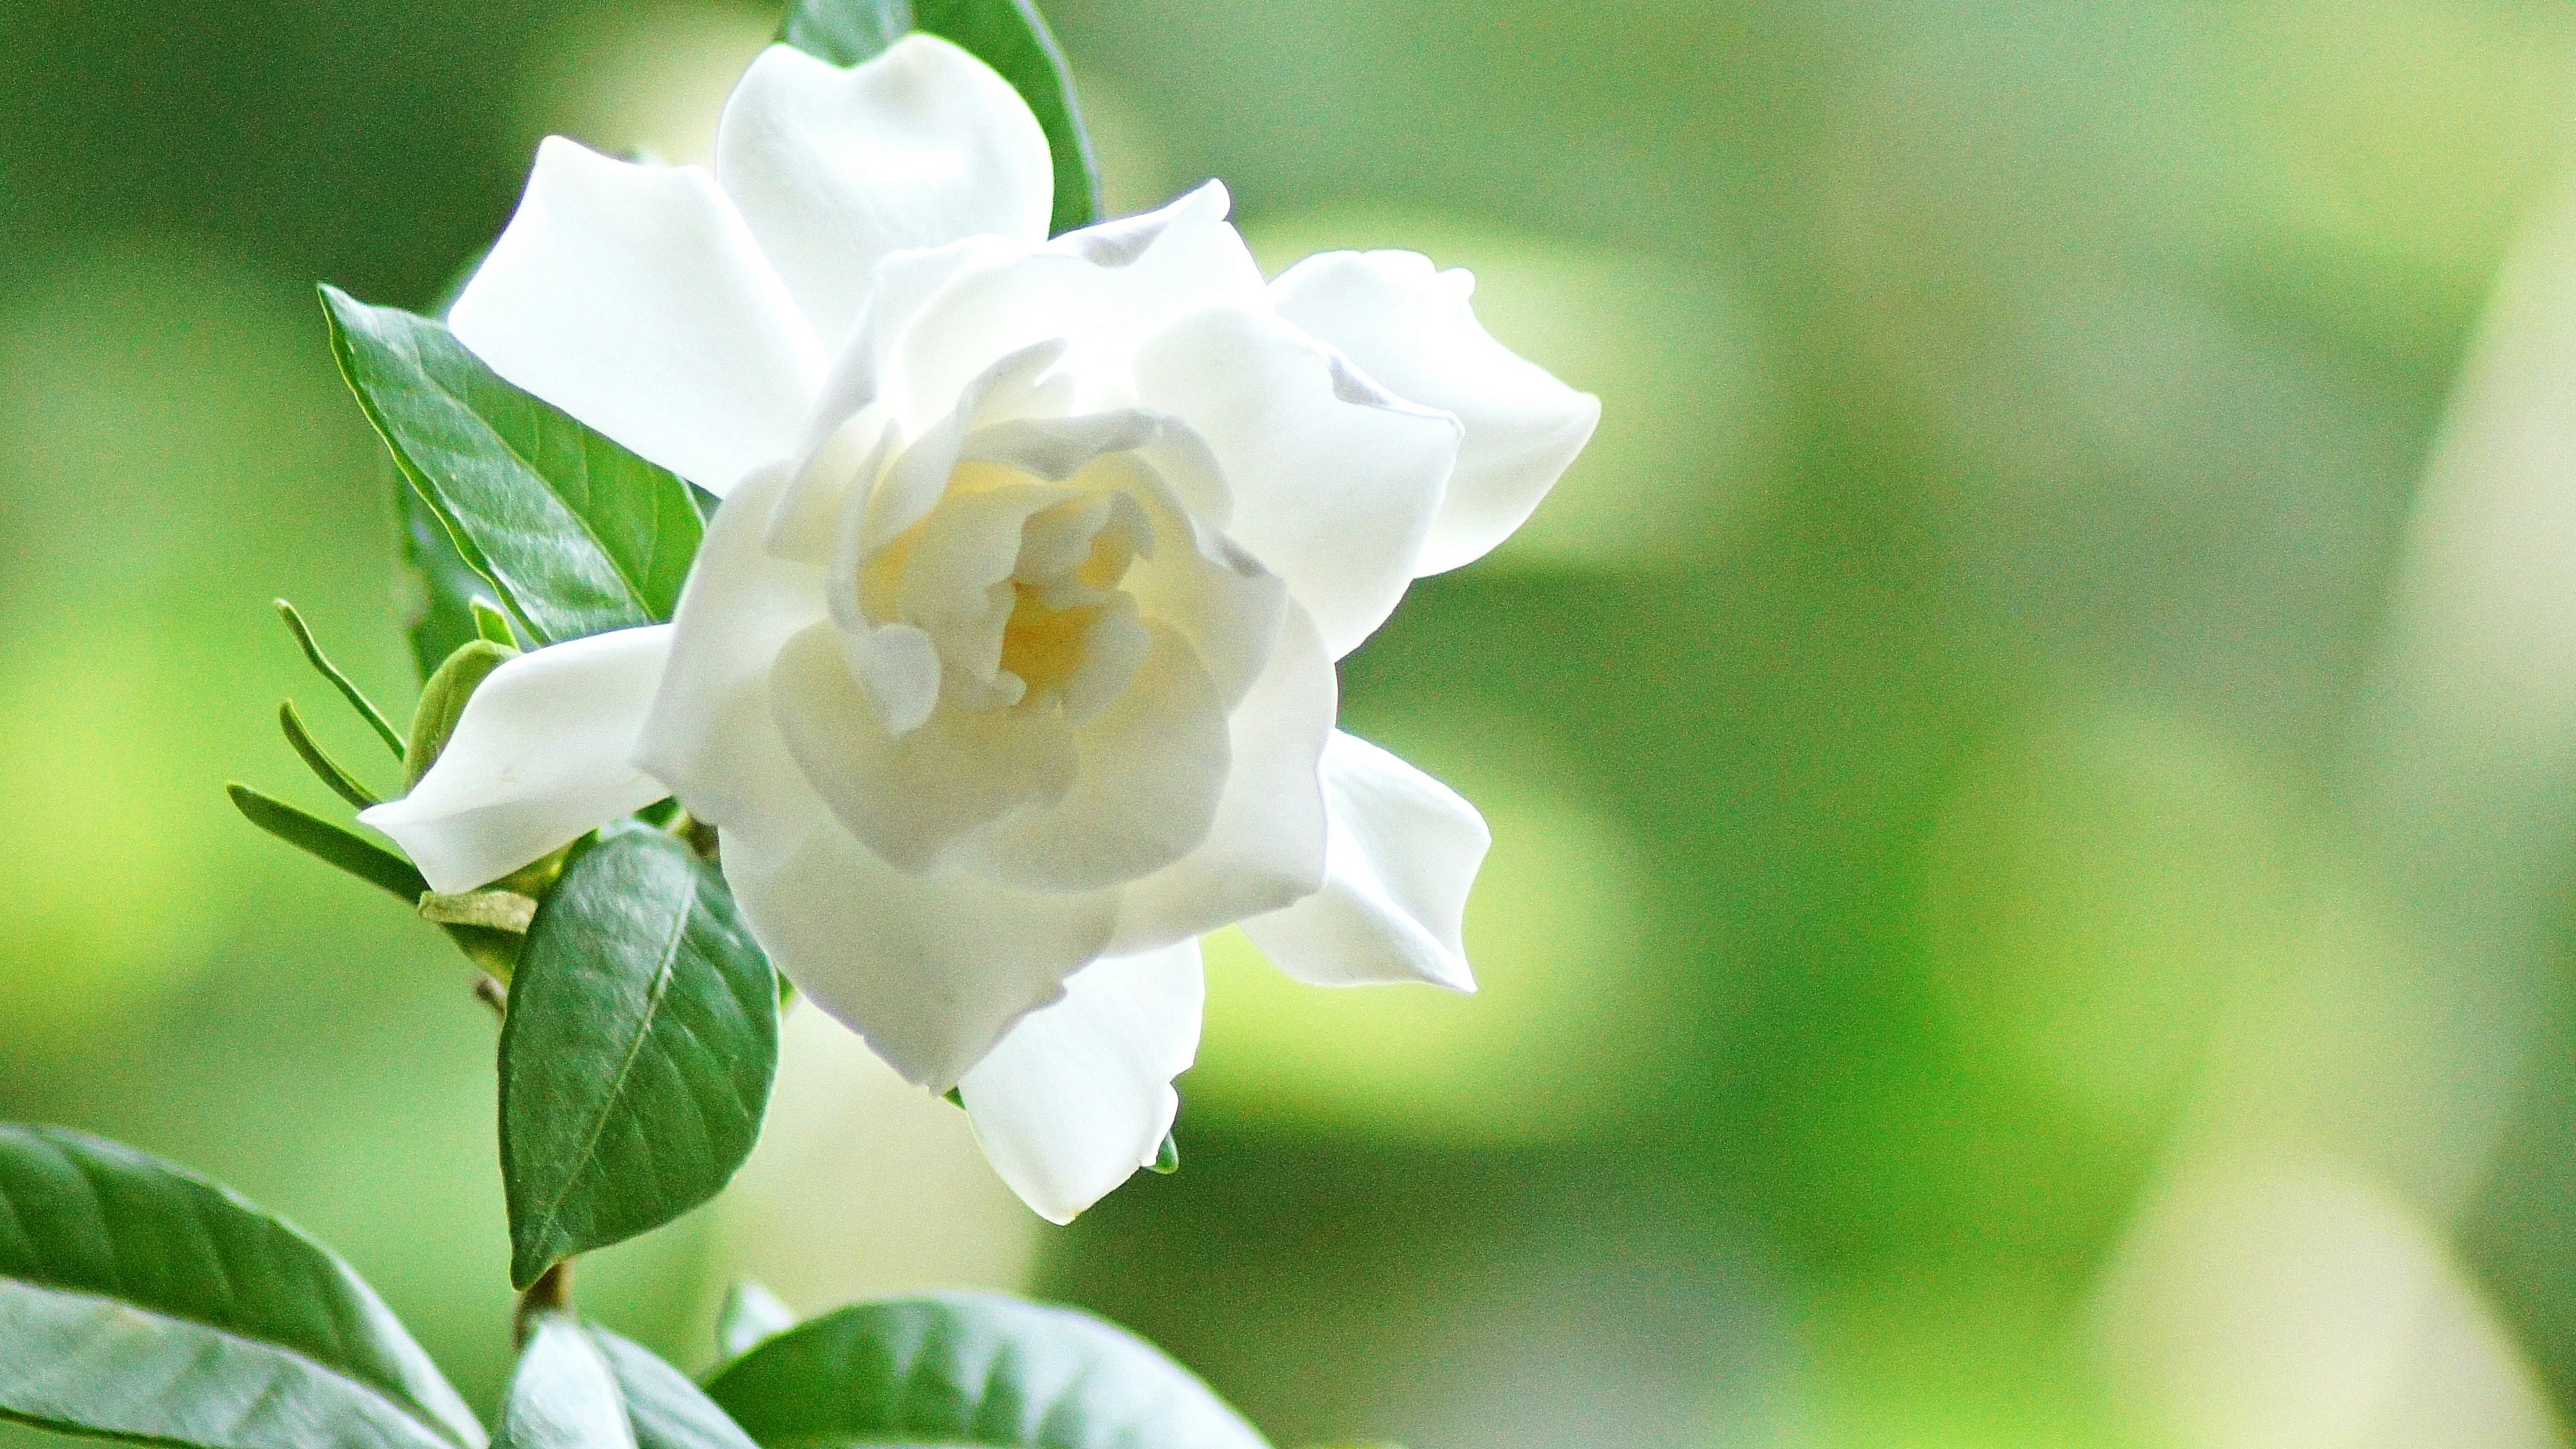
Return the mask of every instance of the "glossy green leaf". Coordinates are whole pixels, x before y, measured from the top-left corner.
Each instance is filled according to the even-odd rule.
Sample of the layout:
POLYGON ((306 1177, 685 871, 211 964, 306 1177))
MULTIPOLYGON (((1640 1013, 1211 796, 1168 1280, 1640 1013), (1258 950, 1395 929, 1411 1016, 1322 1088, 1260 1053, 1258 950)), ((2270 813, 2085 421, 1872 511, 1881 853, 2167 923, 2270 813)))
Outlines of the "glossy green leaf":
POLYGON ((380 738, 399 756, 403 749, 403 740, 385 714, 327 657, 307 624, 291 603, 280 598, 273 603, 310 665, 338 690, 344 698, 380 738))
POLYGON ((792 1310, 761 1284, 745 1279, 730 1286, 719 1312, 716 1332, 720 1355, 727 1360, 739 1357, 767 1339, 794 1326, 796 1320, 792 1310))
POLYGON ((638 1449, 756 1449, 751 1440, 698 1386, 651 1352, 594 1324, 588 1330, 611 1369, 622 1392, 638 1449))
POLYGON ((510 1383, 492 1449, 638 1449, 617 1382, 592 1338, 566 1313, 548 1313, 537 1316, 510 1383))
POLYGON ((279 714, 280 726, 291 746, 312 772, 353 808, 363 810, 379 803, 378 797, 350 772, 333 760, 311 735, 299 712, 291 701, 281 703, 279 714))
POLYGON ((1097 169, 1062 51, 1031 0, 790 0, 778 39, 840 66, 867 61, 915 28, 948 39, 985 61, 1017 90, 1040 122, 1050 149, 1054 174, 1053 232, 1061 233, 1092 224, 1100 215, 1097 169))
POLYGON ((339 1259, 300 1232, 213 1183, 128 1148, 60 1129, 0 1126, 0 1417, 74 1432, 225 1449, 478 1449, 484 1437, 465 1405, 380 1299, 339 1259))
POLYGON ((553 1262, 635 1236, 671 1220, 721 1190, 756 1140, 775 1069, 778 1037, 776 980, 715 868, 670 834, 633 824, 612 828, 572 860, 536 917, 517 965, 501 1040, 499 1076, 501 1154, 513 1246, 512 1281, 523 1288, 553 1262))
POLYGON ((766 1342, 722 1371, 708 1386, 709 1395, 761 1444, 773 1449, 899 1445, 985 1446, 989 1449, 1264 1449, 1262 1437, 1200 1380, 1136 1335, 1080 1311, 981 1294, 939 1294, 860 1304, 811 1320, 766 1342))
POLYGON ((394 851, 268 795, 236 782, 225 787, 235 806, 255 825, 321 860, 397 896, 408 905, 415 905, 429 886, 415 866, 394 851))
POLYGON ((411 485, 439 518, 464 561, 492 584, 535 641, 546 643, 669 619, 704 526, 688 485, 492 373, 438 322, 395 309, 368 306, 328 286, 321 289, 340 369, 411 485))
POLYGON ((404 752, 406 789, 416 785, 434 764, 454 730, 472 694, 495 669, 517 655, 516 649, 477 637, 461 645, 426 681, 412 721, 410 736, 404 752))

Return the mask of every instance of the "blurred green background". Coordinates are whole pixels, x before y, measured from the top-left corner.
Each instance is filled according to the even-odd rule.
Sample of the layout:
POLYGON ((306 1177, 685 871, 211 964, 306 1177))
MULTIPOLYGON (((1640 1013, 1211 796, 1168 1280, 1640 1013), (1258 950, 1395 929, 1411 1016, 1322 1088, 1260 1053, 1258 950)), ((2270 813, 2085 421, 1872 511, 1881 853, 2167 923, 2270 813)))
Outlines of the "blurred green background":
MULTIPOLYGON (((995 1283, 1094 1305, 1169 1345, 1287 1444, 1387 1436, 1421 1449, 1526 1446, 2549 1446, 2576 1392, 2576 254, 2576 12, 2557 0, 2292 0, 2170 6, 1834 0, 1055 0, 1120 210, 1218 174, 1268 266, 1326 245, 1407 244, 1474 268, 1496 334, 1605 399, 1600 436, 1523 537, 1468 571, 1432 580, 1343 669, 1346 723, 1460 786, 1498 836, 1468 927, 1483 994, 1292 989, 1220 937, 1202 1063, 1183 1080, 1182 1173, 1136 1181, 1068 1230, 1046 1229, 991 1180, 952 1110, 903 1090, 835 1028, 801 1013, 764 1146, 731 1196, 583 1269, 586 1307, 692 1365, 723 1283, 754 1272, 803 1308, 923 1283, 995 1283)), ((235 820, 218 787, 235 776, 323 805, 269 722, 293 694, 347 759, 370 749, 301 666, 265 604, 289 594, 377 696, 407 705, 384 465, 330 366, 311 283, 416 306, 505 219, 540 134, 691 155, 773 17, 761 5, 679 0, 0 0, 0 1116, 71 1122, 199 1165, 341 1246, 483 1404, 506 1369, 508 1308, 486 1017, 435 933, 235 820)))

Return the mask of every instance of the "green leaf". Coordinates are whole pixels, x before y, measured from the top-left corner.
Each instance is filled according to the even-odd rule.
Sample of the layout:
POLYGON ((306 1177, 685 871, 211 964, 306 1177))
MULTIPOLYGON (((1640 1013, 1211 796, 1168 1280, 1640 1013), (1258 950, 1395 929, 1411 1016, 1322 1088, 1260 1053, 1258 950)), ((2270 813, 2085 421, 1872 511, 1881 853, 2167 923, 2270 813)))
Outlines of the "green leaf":
POLYGON ((1148 1166, 1148 1170, 1161 1175, 1171 1175, 1180 1169, 1180 1159, 1176 1136, 1168 1130, 1158 1149, 1157 1156, 1148 1166))
POLYGON ((1200 1380, 1139 1337, 1081 1311, 980 1294, 939 1294, 861 1304, 817 1318, 769 1340, 716 1375, 709 1395, 763 1446, 946 1445, 1014 1449, 1263 1449, 1263 1438, 1200 1380))
POLYGON ((516 649, 474 637, 461 646, 427 679, 413 717, 410 739, 404 751, 406 790, 417 785, 443 750, 473 692, 498 667, 517 655, 516 649))
POLYGON ((71 1432, 226 1449, 479 1449, 484 1436, 465 1405, 384 1304, 343 1262, 302 1233, 203 1178, 124 1147, 60 1129, 0 1125, 0 1417, 71 1432))
POLYGON ((836 65, 851 66, 872 58, 915 28, 948 39, 986 62, 1016 89, 1039 121, 1050 148, 1054 174, 1053 232, 1058 234, 1092 224, 1101 214, 1097 169, 1062 51, 1031 0, 790 0, 778 39, 836 65))
POLYGON ((412 486, 440 519, 463 560, 492 584, 535 641, 547 643, 669 619, 702 536, 703 521, 687 484, 492 373, 437 322, 395 309, 368 306, 327 285, 321 290, 341 371, 412 486))
POLYGON ((912 7, 908 0, 790 0, 777 39, 838 66, 854 66, 882 52, 914 28, 912 7))
POLYGON ((512 1376, 492 1449, 638 1449, 617 1384, 599 1350, 577 1322, 564 1313, 540 1314, 512 1376))
POLYGON ((281 702, 278 721, 291 746, 318 778, 353 807, 362 810, 379 803, 378 797, 354 776, 330 757, 313 738, 293 702, 281 702))
POLYGON ((716 1329, 720 1355, 727 1360, 739 1357, 766 1339, 795 1326, 794 1312, 762 1285, 749 1279, 733 1283, 722 1303, 716 1329))
POLYGON ((323 652, 309 627, 291 603, 279 598, 274 604, 311 666, 334 686, 397 756, 403 752, 403 739, 385 715, 323 652))
POLYGON ((415 906, 429 885, 416 868, 399 854, 309 813, 237 782, 225 787, 234 804, 251 822, 278 838, 415 906))
POLYGON ((646 1349, 593 1324, 588 1331, 612 1370, 623 1393, 638 1449, 756 1449, 749 1437, 690 1380, 646 1349))
POLYGON ((709 1199, 731 1178, 755 1142, 776 1065, 778 1026, 775 975, 741 919, 719 874, 678 839, 638 823, 605 829, 598 843, 575 856, 535 917, 517 966, 500 1045, 500 1140, 516 1285, 524 1288, 554 1261, 636 1236, 709 1199))
POLYGON ((416 587, 416 601, 405 626, 418 674, 424 681, 464 643, 481 636, 474 607, 497 608, 494 586, 466 563, 440 518, 398 470, 390 466, 401 540, 400 561, 416 587))

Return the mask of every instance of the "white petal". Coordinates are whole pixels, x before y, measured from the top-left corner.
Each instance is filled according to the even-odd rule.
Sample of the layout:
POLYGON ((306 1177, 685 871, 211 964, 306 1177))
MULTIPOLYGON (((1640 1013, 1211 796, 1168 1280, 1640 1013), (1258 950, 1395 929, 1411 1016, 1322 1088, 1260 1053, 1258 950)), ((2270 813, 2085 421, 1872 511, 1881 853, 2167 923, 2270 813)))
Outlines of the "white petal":
POLYGON ((1265 668, 1228 719, 1231 770, 1206 839, 1191 854, 1128 888, 1110 950, 1126 953, 1192 937, 1256 914, 1277 910, 1311 895, 1323 885, 1328 822, 1319 765, 1337 713, 1337 679, 1310 618, 1291 602, 1265 668))
POLYGON ((1097 960, 1067 981, 1065 999, 1024 1017, 960 1082, 960 1092, 978 1138, 996 1171, 1038 1214, 1057 1224, 1066 1223, 1155 1159, 1177 1116, 1179 1101, 1171 1080, 1193 1063, 1200 1036, 1205 987, 1197 941, 1189 939, 1150 953, 1097 960))
POLYGON ((1207 837, 1228 776, 1230 748, 1224 699, 1189 645, 1166 624, 1148 623, 1152 645, 1123 691, 1096 717, 1070 732, 1077 761, 1061 799, 1011 813, 960 845, 955 860, 964 867, 1033 888, 1060 891, 1095 889, 1138 879, 1178 861, 1207 837))
POLYGON ((1135 362, 1136 385, 1143 405, 1171 412, 1190 425, 1213 450, 1233 497, 1228 534, 1283 579, 1314 619, 1333 657, 1348 653, 1390 614, 1412 577, 1459 446, 1460 424, 1452 416, 1407 404, 1378 391, 1334 353, 1291 326, 1250 308, 1206 308, 1179 320, 1144 345, 1135 362))
POLYGON ((1490 833, 1475 809, 1449 788, 1382 749, 1336 730, 1323 752, 1322 775, 1329 820, 1323 890, 1285 910, 1243 921, 1244 930, 1274 964, 1294 978, 1317 985, 1349 985, 1421 980, 1463 991, 1475 989, 1461 939, 1463 911, 1474 876, 1490 843, 1490 833))
POLYGON ((772 816, 759 831, 722 831, 724 871, 757 937, 783 974, 818 1005, 865 1037, 876 1052, 907 1078, 938 1092, 948 1090, 1020 1017, 1058 997, 1063 980, 1098 956, 1114 923, 1118 892, 1056 893, 1022 891, 956 872, 903 874, 859 842, 809 796, 801 820, 772 816))
POLYGON ((461 341, 499 374, 643 456, 722 496, 755 467, 786 458, 795 445, 821 372, 823 354, 791 298, 730 201, 703 169, 638 165, 607 159, 559 137, 544 141, 518 211, 452 310, 449 323, 461 341))
POLYGON ((828 349, 836 348, 863 309, 875 263, 896 250, 933 247, 984 233, 1030 243, 1043 242, 1053 198, 1048 145, 1037 120, 1010 84, 977 58, 947 40, 916 31, 860 66, 844 70, 786 46, 772 46, 753 62, 728 101, 718 133, 716 173, 828 349))
POLYGON ((908 321, 876 339, 883 353, 875 373, 909 427, 920 429, 944 413, 967 382, 1006 355, 1050 339, 1070 343, 1067 368, 1090 382, 1079 406, 1090 411, 1120 405, 1127 364, 1136 345, 1187 311, 1222 303, 1267 309, 1260 273, 1242 239, 1225 218, 1229 200, 1221 185, 1210 183, 1162 210, 1074 232, 1040 247, 1011 251, 989 247, 945 276, 934 292, 920 299, 908 321))
POLYGON ((751 831, 784 812, 801 821, 810 791, 771 719, 767 678, 785 641, 825 618, 823 575, 820 568, 776 556, 764 544, 789 479, 785 468, 771 468, 747 480, 711 521, 677 608, 668 668, 636 743, 635 761, 665 782, 693 815, 731 831, 751 831))
POLYGON ((1278 313, 1341 351, 1377 383, 1410 402, 1454 413, 1466 429, 1456 468, 1414 573, 1424 576, 1460 566, 1488 552, 1520 526, 1590 438, 1599 415, 1599 399, 1572 389, 1495 341, 1476 320, 1469 301, 1474 278, 1462 269, 1440 272, 1418 252, 1328 252, 1302 261, 1271 285, 1278 313))
POLYGON ((770 674, 772 717, 811 790, 850 833, 898 869, 918 873, 936 868, 966 837, 1017 810, 1064 798, 1078 772, 1077 733, 1060 715, 1045 711, 938 709, 916 728, 899 735, 875 698, 854 679, 836 626, 822 622, 787 642, 770 674))
POLYGON ((475 691, 433 767, 405 798, 369 808, 358 818, 402 844, 435 891, 469 891, 529 863, 606 822, 641 808, 671 792, 628 761, 670 652, 672 626, 650 626, 590 636, 533 651, 500 665, 475 691))

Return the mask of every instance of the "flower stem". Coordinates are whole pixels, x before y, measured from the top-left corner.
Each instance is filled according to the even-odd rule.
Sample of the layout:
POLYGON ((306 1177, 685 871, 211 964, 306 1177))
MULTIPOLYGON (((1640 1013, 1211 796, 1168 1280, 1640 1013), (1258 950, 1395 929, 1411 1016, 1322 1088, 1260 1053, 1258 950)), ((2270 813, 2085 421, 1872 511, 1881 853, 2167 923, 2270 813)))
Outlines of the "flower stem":
POLYGON ((514 1316, 514 1342, 523 1349, 534 1331, 536 1318, 547 1313, 568 1313, 572 1307, 572 1261, 564 1260, 549 1267, 521 1294, 514 1316))

